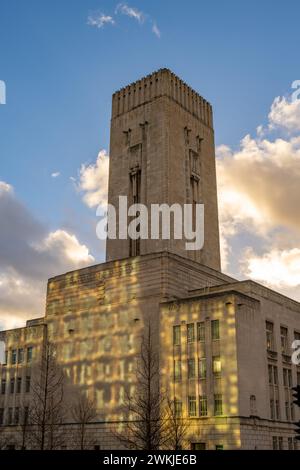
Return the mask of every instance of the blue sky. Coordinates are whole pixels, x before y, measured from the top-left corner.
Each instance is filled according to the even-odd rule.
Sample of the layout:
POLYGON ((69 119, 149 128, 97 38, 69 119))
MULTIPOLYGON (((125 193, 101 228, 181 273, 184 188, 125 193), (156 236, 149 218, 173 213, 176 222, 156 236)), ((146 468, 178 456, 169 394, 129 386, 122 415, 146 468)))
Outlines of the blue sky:
MULTIPOLYGON (((259 140, 255 132, 258 125, 269 126, 268 114, 275 97, 286 97, 291 91, 291 83, 299 77, 300 4, 297 0, 275 1, 215 1, 207 2, 192 0, 185 2, 175 0, 129 1, 126 6, 142 14, 143 22, 123 12, 117 1, 89 0, 26 0, 0 0, 0 79, 5 81, 7 89, 7 105, 0 105, 0 180, 13 188, 15 199, 22 203, 32 218, 50 232, 62 229, 76 236, 80 243, 87 246, 95 260, 102 260, 103 248, 94 235, 95 210, 86 206, 70 177, 77 177, 82 164, 94 164, 100 149, 108 149, 111 96, 115 90, 161 67, 168 67, 212 103, 214 108, 216 144, 226 150, 224 158, 232 158, 240 149, 240 140, 249 133, 259 140), (99 19, 101 15, 112 18, 100 28, 87 23, 89 18, 99 19), (50 175, 56 172, 61 174, 55 178, 50 175), (152 31, 154 23, 157 27, 156 34, 152 31)), ((250 231, 239 230, 234 234, 237 251, 255 245, 256 252, 263 251, 267 239, 250 231)), ((232 260, 231 272, 238 273, 237 260, 232 260)), ((288 135, 287 141, 291 140, 291 129, 284 129, 288 135)), ((283 133, 277 121, 277 136, 283 133)), ((270 141, 277 139, 273 129, 270 141)))

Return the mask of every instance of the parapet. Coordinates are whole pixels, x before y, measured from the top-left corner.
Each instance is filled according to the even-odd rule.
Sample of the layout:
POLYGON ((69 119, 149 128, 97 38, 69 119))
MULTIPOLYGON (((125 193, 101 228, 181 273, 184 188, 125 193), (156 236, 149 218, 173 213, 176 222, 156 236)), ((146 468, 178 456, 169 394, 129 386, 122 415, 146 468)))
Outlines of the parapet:
POLYGON ((179 104, 187 111, 200 120, 206 125, 213 128, 213 113, 211 104, 203 98, 195 91, 185 83, 181 79, 168 69, 163 68, 119 90, 113 94, 112 103, 112 118, 115 118, 151 101, 159 97, 167 96, 179 104))

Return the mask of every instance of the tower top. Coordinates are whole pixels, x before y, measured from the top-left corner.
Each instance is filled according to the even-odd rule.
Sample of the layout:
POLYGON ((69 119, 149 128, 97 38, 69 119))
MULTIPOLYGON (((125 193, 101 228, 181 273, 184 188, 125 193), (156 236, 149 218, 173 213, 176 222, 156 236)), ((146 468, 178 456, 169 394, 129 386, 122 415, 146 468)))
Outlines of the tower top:
POLYGON ((212 107, 208 101, 207 101, 170 70, 166 68, 162 68, 120 89, 113 94, 112 103, 112 117, 113 119, 153 100, 164 96, 168 97, 182 106, 185 110, 189 112, 195 117, 199 119, 207 126, 213 128, 213 116, 212 107))

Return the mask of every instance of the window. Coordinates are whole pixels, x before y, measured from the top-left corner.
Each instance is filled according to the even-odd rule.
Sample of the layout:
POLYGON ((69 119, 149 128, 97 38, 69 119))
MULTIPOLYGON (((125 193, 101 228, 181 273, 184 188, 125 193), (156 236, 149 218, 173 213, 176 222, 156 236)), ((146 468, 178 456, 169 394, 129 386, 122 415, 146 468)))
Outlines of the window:
POLYGON ((195 360, 194 358, 190 358, 189 360, 188 358, 188 378, 190 379, 195 378, 195 360))
POLYGON ((250 398, 250 416, 256 416, 257 414, 256 400, 256 396, 255 395, 251 395, 250 398))
POLYGON ((200 451, 202 450, 206 450, 206 443, 201 442, 199 443, 191 443, 191 450, 200 451))
POLYGON ((14 422, 16 425, 19 424, 20 411, 19 407, 16 407, 15 409, 14 418, 14 422))
POLYGON ((181 380, 181 360, 174 360, 174 377, 175 381, 177 381, 181 380))
POLYGON ((277 366, 274 366, 270 364, 269 363, 268 368, 269 384, 272 385, 278 385, 278 371, 277 366))
POLYGON ((206 358, 200 358, 198 362, 198 374, 200 379, 206 379, 207 370, 206 367, 206 358))
POLYGON ((224 450, 223 449, 223 445, 221 444, 215 446, 216 451, 224 450))
POLYGON ((276 419, 275 418, 275 406, 274 399, 271 398, 270 401, 270 415, 272 420, 276 419))
POLYGON ((294 439, 294 450, 298 450, 298 443, 295 437, 294 439))
POLYGON ((278 438, 278 446, 279 450, 283 450, 283 438, 284 437, 280 436, 278 438))
POLYGON ((293 450, 293 439, 292 437, 288 437, 288 450, 293 450))
POLYGON ((199 416, 207 416, 207 396, 206 396, 202 395, 204 396, 199 396, 199 416))
POLYGON ((293 385, 292 382, 292 373, 291 369, 283 368, 283 382, 285 389, 285 417, 287 421, 293 421, 294 419, 294 413, 293 398, 291 389, 293 385))
POLYGON ((12 394, 14 393, 15 385, 15 378, 11 378, 10 381, 10 393, 12 394))
POLYGON ((181 329, 180 325, 178 325, 173 327, 173 345, 177 345, 176 346, 181 344, 181 329))
POLYGON ((288 352, 288 330, 286 327, 282 327, 281 325, 280 329, 281 341, 281 350, 282 354, 287 354, 288 352))
POLYGON ((291 421, 294 421, 295 417, 294 410, 294 405, 292 401, 290 401, 290 409, 291 421))
POLYGON ((30 376, 26 376, 25 388, 25 392, 28 393, 30 392, 30 388, 31 378, 30 376))
POLYGON ((195 417, 196 415, 196 397, 194 396, 189 396, 188 399, 188 413, 190 417, 195 417))
POLYGON ((25 408, 24 406, 23 417, 23 424, 27 424, 28 423, 29 413, 29 408, 27 405, 25 408))
POLYGON ((23 363, 24 359, 24 350, 25 349, 21 348, 19 349, 18 350, 18 363, 23 363))
POLYGON ((280 419, 280 408, 279 399, 276 399, 275 402, 275 415, 276 419, 280 419))
POLYGON ((222 415, 223 411, 222 400, 222 396, 221 394, 217 394, 215 395, 214 396, 214 414, 215 416, 222 415))
POLYGON ((21 393, 22 379, 23 378, 19 377, 17 379, 17 388, 16 392, 19 394, 21 393))
POLYGON ((283 368, 283 377, 284 387, 287 388, 291 388, 292 386, 292 373, 290 369, 283 368))
POLYGON ((190 343, 195 341, 195 340, 194 323, 189 323, 191 324, 187 324, 187 342, 190 343))
POLYGON ((11 408, 8 408, 8 425, 12 425, 13 419, 13 408, 9 407, 11 408))
POLYGON ((174 407, 175 417, 177 417, 178 418, 182 416, 182 402, 179 400, 175 398, 174 403, 174 407))
POLYGON ((201 342, 205 342, 205 322, 198 322, 197 325, 197 340, 201 342))
POLYGON ((17 358, 17 350, 15 349, 14 348, 11 352, 11 362, 13 365, 16 364, 17 358))
POLYGON ((266 324, 266 332, 267 350, 275 351, 274 336, 274 327, 273 323, 267 321, 266 324))
POLYGON ((4 423, 4 408, 0 408, 0 425, 3 425, 4 423))
POLYGON ((6 392, 6 379, 2 379, 1 382, 1 393, 3 396, 6 392))
POLYGON ((220 356, 214 356, 213 359, 213 374, 216 375, 220 375, 221 373, 221 361, 220 356))
POLYGON ((220 339, 219 321, 220 320, 215 320, 211 321, 211 332, 212 340, 216 340, 220 339))
POLYGON ((294 339, 300 341, 300 332, 294 331, 294 339))
POLYGON ((27 348, 27 363, 31 363, 32 362, 33 352, 33 346, 32 348, 31 346, 27 348))
POLYGON ((273 436, 272 438, 273 446, 273 450, 278 450, 278 440, 277 436, 273 436))

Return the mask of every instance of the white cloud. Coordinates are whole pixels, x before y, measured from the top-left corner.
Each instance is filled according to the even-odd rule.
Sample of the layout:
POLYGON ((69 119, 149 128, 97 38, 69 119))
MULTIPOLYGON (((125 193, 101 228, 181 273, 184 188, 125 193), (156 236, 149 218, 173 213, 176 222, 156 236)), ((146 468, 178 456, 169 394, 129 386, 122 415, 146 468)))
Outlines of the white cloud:
POLYGON ((293 290, 299 283, 300 221, 300 137, 290 132, 299 130, 299 102, 295 105, 284 98, 276 98, 272 104, 267 128, 258 125, 256 137, 248 135, 241 140, 238 150, 234 150, 224 144, 217 148, 217 169, 222 261, 223 269, 231 268, 230 257, 237 264, 240 260, 234 258, 235 253, 239 253, 244 240, 244 256, 240 264, 240 274, 250 277, 290 295, 297 296, 293 290), (266 137, 266 131, 276 128, 284 137, 266 137), (249 236, 254 240, 255 248, 249 249, 249 236))
POLYGON ((23 325, 26 319, 44 315, 44 310, 47 279, 61 273, 86 266, 94 262, 94 259, 85 245, 81 244, 75 235, 65 230, 58 230, 50 232, 43 226, 17 198, 14 193, 12 186, 4 182, 0 182, 0 218, 2 222, 0 234, 0 328, 8 328, 23 325))
POLYGON ((52 178, 56 178, 60 176, 60 172, 53 172, 51 175, 52 178))
POLYGON ((153 33, 157 38, 161 38, 161 32, 159 29, 155 20, 151 19, 150 15, 147 14, 141 11, 136 8, 132 7, 125 3, 119 3, 115 9, 115 13, 116 15, 120 14, 125 15, 135 20, 140 24, 147 23, 145 22, 153 24, 152 25, 151 29, 153 33))
POLYGON ((152 26, 152 32, 159 38, 161 37, 161 33, 156 23, 154 22, 152 26))
POLYGON ((79 181, 77 185, 78 189, 83 192, 83 200, 86 205, 91 208, 95 207, 99 205, 106 206, 107 202, 108 188, 109 157, 104 149, 99 152, 96 163, 87 165, 85 164, 82 165, 79 173, 79 181))
POLYGON ((263 256, 258 256, 251 250, 247 250, 245 260, 245 273, 253 279, 266 284, 274 288, 280 289, 300 287, 300 248, 294 248, 290 250, 283 250, 281 251, 274 249, 269 252, 262 255, 263 256))
POLYGON ((287 130, 291 132, 300 131, 300 99, 293 101, 292 99, 284 97, 276 97, 272 104, 271 109, 269 115, 269 127, 271 130, 279 128, 287 130))
POLYGON ((69 260, 75 267, 78 263, 78 267, 83 264, 89 264, 95 261, 93 257, 89 253, 89 249, 84 245, 80 244, 76 236, 71 234, 64 230, 59 230, 50 233, 39 245, 36 245, 36 249, 41 252, 55 252, 57 256, 61 256, 69 260))
POLYGON ((235 227, 242 224, 250 230, 263 234, 277 226, 286 226, 300 230, 300 213, 299 196, 300 174, 300 137, 294 137, 289 140, 277 139, 273 141, 268 140, 253 139, 248 135, 242 140, 238 151, 232 153, 229 148, 226 155, 224 146, 217 150, 218 157, 217 166, 219 187, 220 217, 222 223, 230 222, 235 227))
POLYGON ((2 181, 0 181, 0 197, 1 195, 1 194, 8 193, 13 193, 13 187, 7 183, 2 181))
POLYGON ((103 14, 104 13, 93 13, 95 14, 90 14, 88 17, 87 24, 91 26, 99 28, 99 29, 104 27, 104 26, 109 24, 113 25, 116 23, 115 22, 112 16, 103 14))
POLYGON ((115 10, 116 14, 120 13, 134 19, 140 23, 140 24, 144 23, 146 17, 144 13, 135 8, 129 6, 125 3, 122 3, 118 4, 115 10))

